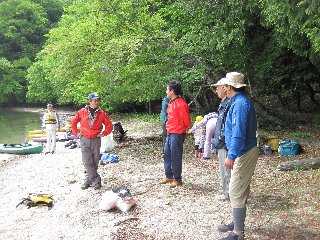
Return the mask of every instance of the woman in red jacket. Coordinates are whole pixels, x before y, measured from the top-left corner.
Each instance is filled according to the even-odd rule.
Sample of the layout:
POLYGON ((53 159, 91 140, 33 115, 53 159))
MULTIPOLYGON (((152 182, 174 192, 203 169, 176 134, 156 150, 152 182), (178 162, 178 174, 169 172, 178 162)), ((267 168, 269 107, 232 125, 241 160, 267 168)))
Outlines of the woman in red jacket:
POLYGON ((89 104, 77 112, 75 116, 71 119, 71 128, 74 135, 80 137, 80 142, 82 155, 82 159, 85 170, 85 181, 81 187, 81 189, 86 189, 92 186, 96 190, 101 188, 101 178, 97 171, 100 158, 101 137, 106 136, 111 133, 113 128, 112 123, 104 111, 99 108, 101 98, 95 93, 91 93, 88 97, 89 104), (77 129, 77 125, 80 121, 81 129, 79 135, 77 129))

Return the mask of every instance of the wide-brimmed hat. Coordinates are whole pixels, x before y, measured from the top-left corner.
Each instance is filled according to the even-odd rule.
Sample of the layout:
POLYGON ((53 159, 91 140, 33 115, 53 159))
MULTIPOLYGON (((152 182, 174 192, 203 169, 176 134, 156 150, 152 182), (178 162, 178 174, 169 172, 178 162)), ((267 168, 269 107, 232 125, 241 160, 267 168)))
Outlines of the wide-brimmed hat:
POLYGON ((214 87, 226 85, 223 83, 226 79, 227 78, 224 78, 220 79, 217 83, 213 84, 211 84, 211 87, 214 87))
POLYGON ((90 93, 88 96, 88 100, 92 100, 101 99, 98 95, 97 93, 90 93))
POLYGON ((236 72, 230 72, 226 74, 226 78, 222 81, 223 85, 230 85, 236 88, 239 88, 247 86, 244 82, 244 75, 240 73, 236 72))

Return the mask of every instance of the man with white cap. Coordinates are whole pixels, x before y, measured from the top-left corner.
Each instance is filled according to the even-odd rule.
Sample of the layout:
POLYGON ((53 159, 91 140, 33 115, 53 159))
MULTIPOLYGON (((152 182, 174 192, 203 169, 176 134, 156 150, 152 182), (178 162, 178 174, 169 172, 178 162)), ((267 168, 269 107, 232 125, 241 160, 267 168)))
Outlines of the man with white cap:
POLYGON ((221 240, 240 240, 244 239, 244 226, 246 215, 246 204, 249 194, 251 181, 258 158, 258 153, 256 133, 257 129, 256 111, 252 102, 243 92, 246 85, 244 82, 244 75, 237 72, 229 72, 223 82, 225 91, 230 101, 231 106, 227 114, 225 126, 225 139, 228 152, 224 165, 227 169, 231 169, 230 190, 230 200, 232 209, 233 219, 232 223, 218 226, 218 230, 221 232, 232 231, 228 236, 220 239, 221 240))
POLYGON ((74 135, 80 137, 80 143, 82 155, 82 160, 85 170, 85 180, 81 188, 82 190, 89 188, 91 185, 96 190, 101 189, 101 178, 97 171, 100 158, 101 137, 106 136, 111 133, 113 127, 112 123, 105 112, 99 108, 101 98, 99 97, 97 93, 91 93, 88 97, 89 104, 77 112, 75 116, 71 119, 71 128, 74 135), (78 134, 77 125, 80 121, 81 127, 80 132, 78 134))
POLYGON ((224 78, 223 78, 216 83, 211 85, 211 86, 216 88, 216 92, 221 101, 218 108, 218 117, 214 132, 213 142, 212 145, 212 149, 216 149, 218 153, 219 167, 220 180, 220 184, 222 188, 222 194, 217 196, 217 200, 221 201, 225 201, 229 200, 229 186, 231 174, 231 170, 225 168, 224 163, 227 156, 227 150, 225 142, 225 122, 226 116, 230 106, 230 103, 224 90, 224 86, 223 82, 224 78))

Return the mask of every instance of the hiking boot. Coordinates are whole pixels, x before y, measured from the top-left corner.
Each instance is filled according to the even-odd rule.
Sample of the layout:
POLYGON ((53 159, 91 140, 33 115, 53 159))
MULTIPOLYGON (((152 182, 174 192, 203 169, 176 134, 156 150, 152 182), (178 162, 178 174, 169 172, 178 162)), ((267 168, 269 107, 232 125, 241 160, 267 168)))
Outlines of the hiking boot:
POLYGON ((229 233, 226 237, 218 239, 221 240, 244 240, 244 234, 240 235, 240 236, 234 233, 234 232, 230 232, 232 233, 229 233))
POLYGON ((222 195, 218 195, 214 198, 218 201, 222 201, 221 202, 227 201, 231 201, 230 200, 229 196, 224 195, 226 194, 220 194, 222 195))
POLYGON ((81 189, 84 190, 89 188, 90 186, 90 184, 86 183, 85 183, 81 185, 81 189))
POLYGON ((219 232, 224 232, 233 231, 234 229, 234 222, 232 222, 228 224, 223 224, 218 226, 217 228, 219 232))
POLYGON ((178 186, 181 186, 182 185, 182 181, 180 180, 173 180, 171 183, 170 188, 174 188, 178 186))
POLYGON ((102 187, 101 183, 97 183, 99 184, 96 184, 93 186, 95 191, 96 190, 97 190, 101 188, 102 187))
POLYGON ((164 184, 171 183, 175 180, 174 179, 168 178, 164 178, 160 183, 160 184, 164 184))

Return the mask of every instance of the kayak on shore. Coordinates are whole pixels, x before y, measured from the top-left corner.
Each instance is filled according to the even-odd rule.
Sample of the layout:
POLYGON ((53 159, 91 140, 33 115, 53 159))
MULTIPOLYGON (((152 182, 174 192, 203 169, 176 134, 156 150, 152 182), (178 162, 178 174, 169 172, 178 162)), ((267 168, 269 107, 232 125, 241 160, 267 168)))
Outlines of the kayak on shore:
POLYGON ((0 153, 17 154, 30 154, 41 153, 43 150, 43 145, 33 144, 0 144, 0 153))

